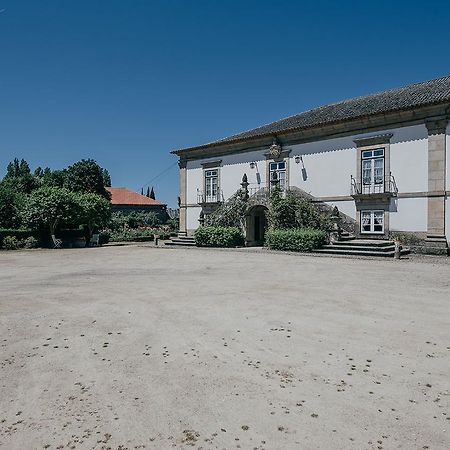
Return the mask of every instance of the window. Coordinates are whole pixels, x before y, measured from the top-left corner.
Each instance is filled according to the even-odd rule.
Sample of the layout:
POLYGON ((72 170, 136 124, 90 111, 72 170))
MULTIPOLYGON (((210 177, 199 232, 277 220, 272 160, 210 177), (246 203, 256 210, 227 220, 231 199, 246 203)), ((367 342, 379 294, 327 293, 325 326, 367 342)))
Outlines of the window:
POLYGON ((272 162, 269 164, 270 180, 274 180, 275 178, 275 174, 279 182, 279 186, 282 191, 285 191, 287 186, 286 185, 286 162, 282 161, 284 162, 272 162))
POLYGON ((204 202, 210 203, 219 201, 218 188, 218 169, 213 169, 211 170, 205 170, 204 174, 205 178, 205 189, 204 202))
POLYGON ((384 168, 385 164, 384 157, 384 148, 362 151, 362 191, 367 194, 384 192, 384 168))
POLYGON ((361 213, 361 233, 376 233, 380 234, 384 233, 384 210, 362 210, 361 213))

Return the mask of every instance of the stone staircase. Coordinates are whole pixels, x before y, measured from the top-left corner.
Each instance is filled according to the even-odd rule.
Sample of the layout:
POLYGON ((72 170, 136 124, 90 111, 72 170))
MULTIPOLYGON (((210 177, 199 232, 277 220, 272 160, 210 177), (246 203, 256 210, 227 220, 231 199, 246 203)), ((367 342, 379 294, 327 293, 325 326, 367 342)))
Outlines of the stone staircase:
MULTIPOLYGON (((395 245, 393 241, 389 240, 367 239, 357 239, 349 234, 348 236, 342 235, 340 241, 334 242, 314 251, 316 253, 341 255, 358 256, 392 257, 394 257, 395 249, 395 245)), ((401 257, 410 253, 410 249, 404 247, 401 251, 401 257)))
POLYGON ((178 237, 174 238, 173 238, 169 241, 164 243, 167 246, 172 246, 195 247, 195 241, 193 237, 191 237, 179 235, 178 237))

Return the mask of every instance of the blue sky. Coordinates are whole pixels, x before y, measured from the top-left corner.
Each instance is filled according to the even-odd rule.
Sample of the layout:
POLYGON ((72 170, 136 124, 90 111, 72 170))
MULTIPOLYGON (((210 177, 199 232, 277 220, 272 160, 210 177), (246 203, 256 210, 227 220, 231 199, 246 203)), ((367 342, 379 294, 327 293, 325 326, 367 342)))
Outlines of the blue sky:
POLYGON ((4 173, 7 162, 16 157, 27 159, 33 168, 38 165, 61 168, 82 158, 91 157, 110 170, 114 186, 126 186, 137 190, 172 165, 164 174, 152 182, 160 199, 174 206, 178 192, 178 175, 175 157, 169 154, 172 149, 199 144, 257 126, 317 106, 342 99, 450 74, 448 22, 450 11, 445 1, 379 1, 375 2, 279 1, 98 0, 0 0, 0 174, 4 173))

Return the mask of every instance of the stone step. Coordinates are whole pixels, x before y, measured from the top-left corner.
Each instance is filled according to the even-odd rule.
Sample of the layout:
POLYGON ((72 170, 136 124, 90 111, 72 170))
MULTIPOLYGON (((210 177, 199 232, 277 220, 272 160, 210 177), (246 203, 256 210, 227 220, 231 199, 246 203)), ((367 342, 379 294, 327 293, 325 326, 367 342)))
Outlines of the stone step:
POLYGON ((388 244, 383 246, 373 246, 353 245, 343 244, 340 242, 330 244, 322 247, 323 249, 342 250, 349 251, 347 250, 363 251, 372 252, 370 251, 384 252, 395 251, 395 245, 388 244))
POLYGON ((185 236, 181 235, 177 236, 179 237, 173 238, 169 241, 165 243, 165 245, 170 246, 178 246, 191 247, 195 246, 195 239, 190 236, 185 236))
MULTIPOLYGON (((381 257, 394 257, 395 252, 391 250, 392 251, 386 251, 374 250, 372 247, 371 250, 365 250, 350 248, 341 249, 331 248, 323 248, 321 249, 314 250, 314 253, 331 254, 339 255, 358 256, 381 257)), ((401 250, 401 256, 404 256, 410 253, 410 251, 407 247, 401 250)))
POLYGON ((191 247, 195 247, 195 241, 187 241, 179 239, 173 239, 170 241, 165 242, 165 246, 180 246, 191 247))
POLYGON ((339 245, 349 246, 351 247, 355 246, 370 247, 381 247, 390 246, 394 245, 394 242, 390 240, 365 239, 359 239, 353 238, 355 239, 349 240, 339 241, 339 245))
POLYGON ((340 242, 345 241, 351 241, 356 239, 355 236, 351 235, 348 233, 346 234, 342 233, 339 240, 340 242))

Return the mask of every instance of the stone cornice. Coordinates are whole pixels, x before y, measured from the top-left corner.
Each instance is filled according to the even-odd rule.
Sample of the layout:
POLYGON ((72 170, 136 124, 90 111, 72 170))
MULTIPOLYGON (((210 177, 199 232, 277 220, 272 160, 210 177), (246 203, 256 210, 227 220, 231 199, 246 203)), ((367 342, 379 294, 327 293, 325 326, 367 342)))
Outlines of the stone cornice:
POLYGON ((425 124, 427 128, 428 132, 429 135, 444 134, 446 133, 446 129, 449 121, 449 116, 445 115, 443 116, 430 118, 425 120, 425 124))
MULTIPOLYGON (((448 114, 449 104, 441 104, 416 109, 360 118, 356 120, 330 124, 298 130, 291 130, 275 135, 281 146, 292 145, 360 134, 386 130, 386 128, 397 128, 422 124, 426 121, 432 122, 434 118, 441 118, 448 114)), ((182 159, 195 160, 214 157, 218 158, 229 154, 244 153, 261 150, 268 150, 275 136, 271 134, 266 136, 262 136, 233 143, 207 145, 174 151, 172 153, 177 155, 182 159)))
POLYGON ((393 133, 389 133, 385 134, 373 136, 362 138, 358 138, 353 140, 357 147, 364 147, 369 146, 380 145, 390 143, 391 138, 393 137, 393 133))

